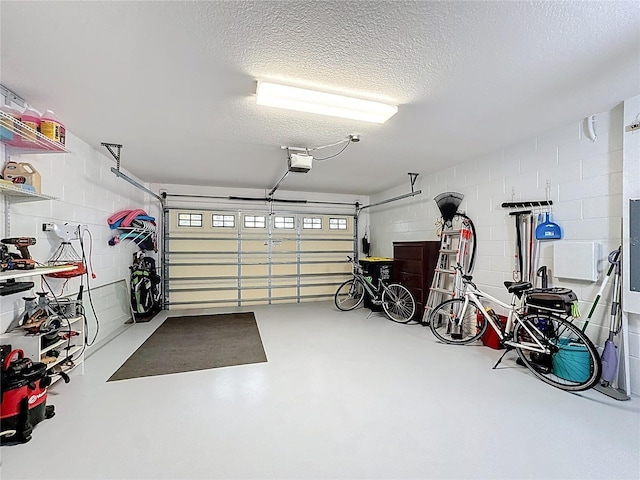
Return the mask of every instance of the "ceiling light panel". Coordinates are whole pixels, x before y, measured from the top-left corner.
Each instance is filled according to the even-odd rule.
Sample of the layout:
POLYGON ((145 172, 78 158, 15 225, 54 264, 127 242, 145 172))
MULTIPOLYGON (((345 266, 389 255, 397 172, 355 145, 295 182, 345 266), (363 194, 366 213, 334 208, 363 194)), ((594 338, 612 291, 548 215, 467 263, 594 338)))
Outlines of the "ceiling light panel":
POLYGON ((339 95, 259 81, 257 89, 257 104, 260 105, 324 115, 382 124, 398 111, 397 106, 339 95))

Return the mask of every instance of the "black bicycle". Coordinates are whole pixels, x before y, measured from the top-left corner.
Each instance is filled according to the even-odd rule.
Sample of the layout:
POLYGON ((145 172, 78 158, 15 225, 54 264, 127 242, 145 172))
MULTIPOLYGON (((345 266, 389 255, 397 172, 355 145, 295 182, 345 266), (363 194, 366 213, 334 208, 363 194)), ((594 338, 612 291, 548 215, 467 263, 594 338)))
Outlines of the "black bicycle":
POLYGON ((355 309, 362 303, 366 292, 370 295, 371 300, 374 305, 381 305, 387 317, 394 322, 407 323, 413 318, 416 310, 416 302, 410 291, 402 285, 397 283, 386 284, 382 279, 378 279, 378 284, 374 285, 372 277, 364 275, 361 266, 355 262, 351 257, 347 257, 349 262, 353 264, 353 278, 343 283, 337 290, 334 297, 335 306, 340 310, 347 311, 355 309))

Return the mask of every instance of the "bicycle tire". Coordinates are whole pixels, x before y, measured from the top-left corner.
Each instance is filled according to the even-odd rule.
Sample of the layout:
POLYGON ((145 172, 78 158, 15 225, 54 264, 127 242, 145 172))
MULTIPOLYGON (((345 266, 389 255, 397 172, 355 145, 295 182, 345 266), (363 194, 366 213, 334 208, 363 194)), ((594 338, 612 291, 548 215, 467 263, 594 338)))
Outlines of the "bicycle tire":
POLYGON ((394 283, 387 285, 382 295, 382 307, 387 317, 391 320, 398 323, 408 323, 414 317, 416 310, 416 303, 414 297, 408 289, 402 285, 394 283))
POLYGON ((596 348, 589 338, 576 326, 564 318, 550 313, 539 314, 535 313, 524 316, 521 321, 532 331, 528 332, 522 324, 517 322, 513 332, 515 341, 519 343, 532 342, 532 334, 544 345, 550 346, 552 350, 550 354, 543 354, 516 346, 515 350, 524 365, 537 377, 544 382, 557 388, 567 391, 579 391, 586 390, 597 384, 600 379, 602 371, 602 364, 596 348))
POLYGON ((365 289, 361 281, 355 278, 346 281, 339 286, 334 296, 334 302, 337 308, 342 311, 350 311, 358 307, 363 302, 365 289))
POLYGON ((432 309, 429 315, 429 325, 432 332, 437 339, 446 344, 456 344, 461 345, 471 343, 481 338, 488 326, 488 322, 474 303, 468 302, 467 309, 463 312, 465 298, 454 298, 443 302, 432 309), (459 327, 451 322, 454 320, 459 321, 461 311, 464 316, 459 327))

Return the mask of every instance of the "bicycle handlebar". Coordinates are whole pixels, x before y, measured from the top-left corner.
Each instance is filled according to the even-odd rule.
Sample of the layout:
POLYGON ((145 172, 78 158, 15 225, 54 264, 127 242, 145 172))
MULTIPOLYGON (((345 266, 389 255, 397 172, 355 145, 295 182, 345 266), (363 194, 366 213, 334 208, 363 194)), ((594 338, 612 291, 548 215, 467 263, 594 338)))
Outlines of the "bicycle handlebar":
POLYGON ((362 274, 362 266, 355 262, 353 257, 347 256, 348 262, 352 264, 354 273, 357 273, 362 274))

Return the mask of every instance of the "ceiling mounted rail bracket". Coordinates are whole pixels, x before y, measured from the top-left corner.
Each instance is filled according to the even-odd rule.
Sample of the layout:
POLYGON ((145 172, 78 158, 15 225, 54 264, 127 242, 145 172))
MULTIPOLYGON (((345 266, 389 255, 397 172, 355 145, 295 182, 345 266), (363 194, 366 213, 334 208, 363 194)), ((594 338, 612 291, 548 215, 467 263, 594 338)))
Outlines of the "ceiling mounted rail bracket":
POLYGON ((420 194, 423 192, 420 190, 414 191, 414 187, 415 181, 418 175, 417 173, 409 173, 411 179, 411 183, 412 191, 409 193, 395 197, 372 204, 366 205, 359 208, 356 205, 357 212, 357 216, 363 210, 373 207, 378 206, 396 201, 403 199, 412 197, 420 194))
POLYGON ((420 174, 418 173, 413 173, 409 172, 408 174, 410 177, 411 188, 412 194, 414 191, 414 185, 418 175, 420 174))
POLYGON ((118 171, 119 169, 120 171, 120 154, 122 146, 121 144, 118 144, 101 142, 101 145, 107 148, 108 152, 109 151, 116 161, 118 171), (117 153, 113 151, 113 147, 117 149, 117 153))
POLYGON ((157 194, 133 179, 131 178, 120 170, 120 156, 122 145, 118 144, 101 142, 101 145, 105 147, 109 151, 116 161, 117 168, 111 167, 111 172, 115 174, 117 177, 121 178, 137 188, 147 193, 158 200, 164 208, 164 197, 157 194), (115 148, 118 151, 114 151, 115 148))

